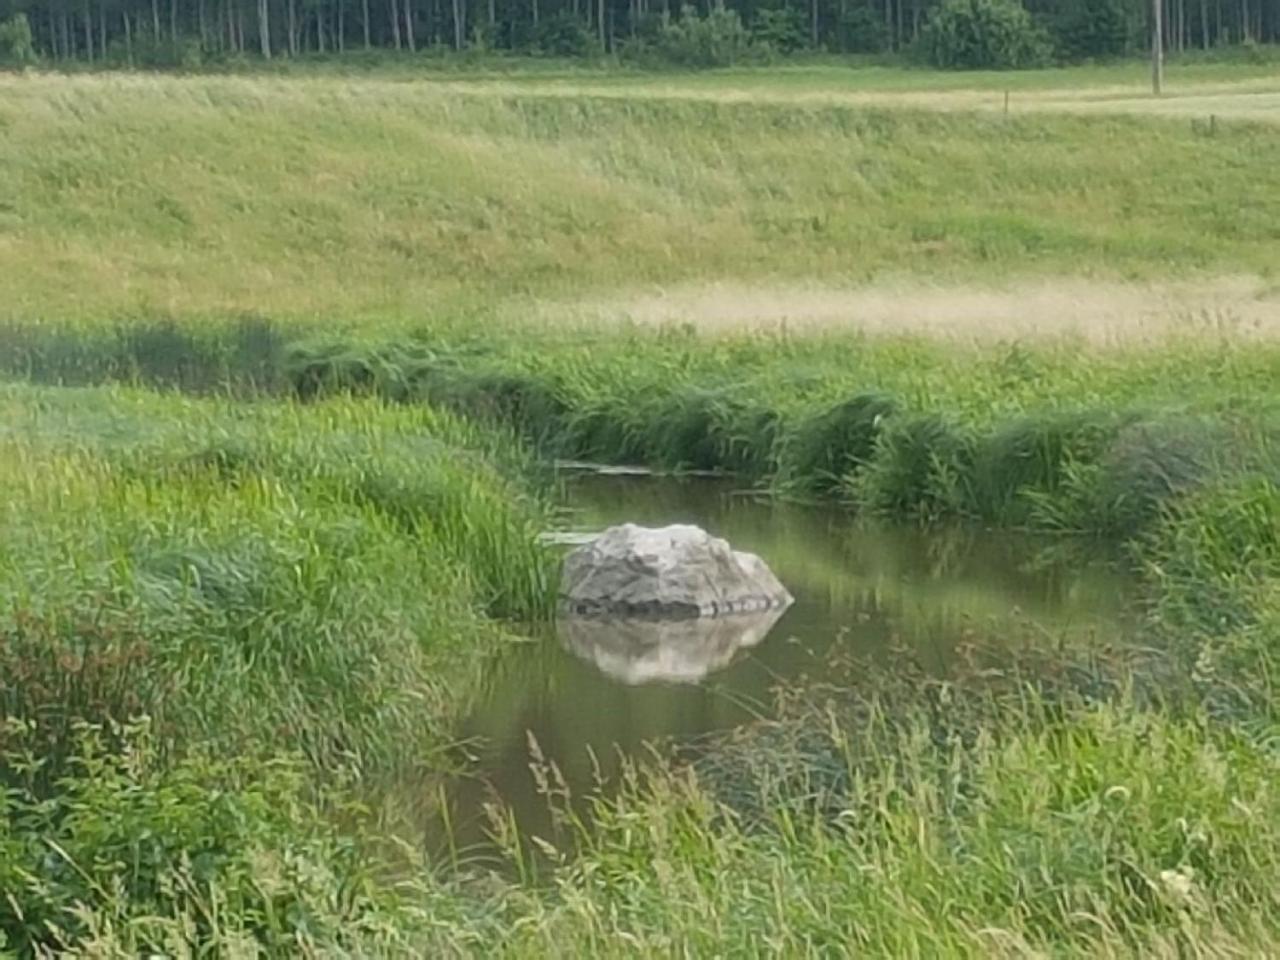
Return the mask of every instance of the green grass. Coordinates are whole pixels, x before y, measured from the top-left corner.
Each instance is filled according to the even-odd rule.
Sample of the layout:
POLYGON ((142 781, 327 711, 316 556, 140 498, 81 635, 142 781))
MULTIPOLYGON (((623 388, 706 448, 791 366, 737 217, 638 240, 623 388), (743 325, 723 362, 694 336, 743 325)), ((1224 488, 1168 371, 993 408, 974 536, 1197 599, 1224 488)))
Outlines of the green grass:
POLYGON ((203 390, 219 384, 307 398, 333 391, 371 393, 401 404, 424 401, 518 431, 549 455, 677 469, 721 470, 788 496, 835 499, 890 515, 958 515, 1062 529, 1110 529, 1130 535, 1162 496, 1215 472, 1269 461, 1268 447, 1277 419, 1272 387, 1280 370, 1280 349, 1227 336, 1188 335, 1155 347, 1099 350, 1075 342, 995 347, 849 334, 741 333, 710 338, 682 329, 500 328, 486 331, 449 321, 421 325, 411 337, 318 338, 266 324, 208 324, 198 332, 167 325, 86 331, 12 327, 6 335, 8 372, 39 381, 69 383, 121 379, 203 390))
MULTIPOLYGON (((672 469, 722 470, 786 496, 833 499, 880 514, 934 518, 952 515, 1063 530, 1095 530, 1128 538, 1145 525, 1163 500, 1212 476, 1273 463, 1268 447, 1278 423, 1272 388, 1280 367, 1280 352, 1274 346, 1188 336, 1157 348, 1098 351, 1074 343, 993 348, 852 335, 739 334, 711 339, 679 330, 470 332, 447 322, 398 340, 292 341, 283 330, 267 338, 279 346, 250 370, 260 380, 304 397, 330 390, 370 392, 398 402, 425 401, 517 430, 549 455, 672 469)), ((196 384, 219 377, 244 338, 244 328, 207 326, 202 341, 179 340, 173 354, 150 355, 112 332, 83 338, 84 352, 61 350, 62 341, 16 343, 10 354, 14 369, 45 380, 95 379, 124 370, 169 383, 180 369, 196 384)))
POLYGON ((554 576, 534 538, 546 521, 542 504, 514 480, 527 467, 502 439, 423 408, 394 411, 350 400, 302 408, 264 404, 249 406, 120 392, 37 391, 6 387, 0 393, 4 533, 0 538, 0 644, 5 660, 0 698, 5 716, 41 722, 53 763, 79 720, 124 722, 136 712, 151 715, 164 742, 180 753, 195 742, 253 754, 280 737, 321 765, 373 769, 435 764, 450 739, 450 718, 466 707, 466 679, 507 633, 489 617, 544 619, 554 599, 554 576))
MULTIPOLYGON (((247 823, 233 831, 200 805, 162 823, 149 847, 174 857, 184 842, 198 849, 210 837, 247 841, 271 884, 254 885, 237 850, 208 857, 221 871, 178 887, 182 896, 144 895, 86 915, 69 941, 87 955, 126 955, 167 944, 261 943, 278 956, 295 949, 376 957, 418 953, 515 957, 684 955, 821 956, 851 948, 874 955, 948 957, 1270 955, 1279 941, 1272 878, 1280 860, 1274 756, 1256 740, 1187 718, 1148 713, 1122 698, 1108 707, 989 695, 955 686, 943 703, 955 721, 971 711, 985 723, 973 739, 938 740, 918 713, 899 726, 886 720, 887 690, 848 715, 831 706, 781 721, 765 742, 741 753, 737 776, 761 776, 750 788, 765 819, 743 817, 738 807, 681 773, 636 781, 614 802, 597 806, 595 825, 573 845, 574 823, 566 820, 559 848, 544 843, 544 866, 519 881, 458 882, 422 876, 391 890, 368 884, 368 867, 342 859, 278 779, 240 794, 247 823), (279 885, 282 847, 305 874, 279 885)), ((141 792, 117 773, 90 795, 103 808, 139 825, 155 821, 148 797, 178 795, 225 772, 188 767, 167 779, 145 778, 141 792)), ((91 821, 60 834, 85 864, 120 835, 86 836, 91 821)), ((127 875, 125 863, 97 859, 89 876, 102 881, 127 875)))
MULTIPOLYGON (((1280 220, 1274 125, 1135 117, 1138 65, 1006 77, 814 66, 685 76, 531 73, 334 76, 312 67, 274 77, 19 76, 0 80, 0 373, 21 382, 0 386, 0 890, 0 949, 71 955, 820 956, 851 948, 870 956, 1254 956, 1278 953, 1275 649, 1280 633, 1279 348, 1228 329, 1190 329, 1153 347, 1100 349, 1086 342, 975 344, 781 329, 708 335, 691 327, 583 326, 574 306, 677 284, 983 283, 1072 276, 1094 282, 1253 273, 1274 284, 1280 220), (446 873, 406 849, 390 867, 360 805, 390 775, 432 790, 484 660, 524 622, 550 616, 556 576, 534 536, 550 523, 545 471, 530 452, 723 471, 779 494, 925 522, 947 517, 1111 537, 1146 578, 1149 605, 1140 649, 1045 643, 1043 637, 976 638, 972 662, 939 684, 902 663, 868 664, 856 684, 783 690, 778 716, 703 747, 686 766, 647 764, 582 824, 546 778, 559 832, 532 842, 495 814, 511 868, 504 877, 446 873), (1011 117, 988 112, 1005 85, 1017 85, 1011 117)), ((1189 63, 1171 109, 1197 111, 1276 95, 1261 67, 1189 63)))
POLYGON ((700 96, 650 97, 623 87, 606 97, 586 91, 475 87, 343 78, 39 76, 0 78, 0 272, 9 279, 0 314, 5 323, 124 322, 170 317, 184 324, 247 313, 325 326, 409 325, 446 314, 468 319, 676 282, 809 280, 841 286, 899 277, 966 283, 1076 273, 1111 279, 1247 273, 1275 276, 1280 179, 1270 159, 1278 133, 1266 126, 1224 122, 1212 136, 1186 123, 1120 116, 1085 118, 1044 113, 1011 117, 866 105, 700 96))
MULTIPOLYGON (((308 400, 236 402, 125 390, 11 386, 3 393, 5 522, 0 578, 7 604, 5 714, 39 721, 39 752, 79 771, 75 719, 110 721, 144 708, 162 737, 146 768, 111 772, 113 831, 80 802, 80 778, 51 795, 81 814, 45 810, 48 777, 9 796, 17 817, 10 864, 35 862, 39 819, 82 869, 22 891, 22 910, 64 918, 40 942, 129 955, 163 942, 214 945, 248 938, 276 955, 300 940, 314 951, 394 956, 409 951, 517 956, 706 954, 819 954, 849 943, 873 954, 945 956, 1268 954, 1278 942, 1271 878, 1280 855, 1274 820, 1275 654, 1280 515, 1273 398, 1277 350, 1191 339, 1158 351, 1091 351, 1067 347, 959 348, 920 341, 746 335, 709 340, 682 331, 464 337, 448 326, 418 342, 281 347, 258 368, 268 382, 308 400), (396 884, 383 879, 385 839, 352 849, 361 814, 334 829, 303 777, 271 784, 271 804, 200 750, 271 755, 279 743, 317 765, 349 771, 361 791, 404 764, 430 779, 479 657, 503 636, 483 614, 543 616, 553 581, 532 541, 545 516, 526 490, 539 471, 511 440, 514 427, 554 452, 736 469, 787 492, 841 499, 867 510, 931 519, 952 514, 1120 537, 1151 588, 1147 651, 1007 636, 977 643, 972 664, 938 684, 900 662, 857 670, 855 687, 792 689, 777 721, 750 726, 703 750, 691 770, 647 768, 614 800, 597 799, 590 826, 561 810, 554 835, 532 844, 498 818, 512 875, 482 881, 398 865, 396 884), (237 843, 257 862, 311 864, 273 890, 316 915, 303 929, 264 901, 237 843), (239 812, 197 808, 187 820, 159 822, 150 798, 193 789, 225 790, 239 812), (147 836, 155 867, 139 871, 111 852, 147 836), (180 852, 208 845, 207 872, 192 880, 180 852), (73 897, 90 897, 91 910, 67 914, 73 897)), ((202 384, 216 377, 240 328, 212 328, 167 358, 202 384)), ((9 763, 20 781, 23 736, 10 732, 9 763)), ((26 922, 8 920, 10 936, 33 936, 26 922)), ((325 808, 350 800, 326 790, 325 808)))

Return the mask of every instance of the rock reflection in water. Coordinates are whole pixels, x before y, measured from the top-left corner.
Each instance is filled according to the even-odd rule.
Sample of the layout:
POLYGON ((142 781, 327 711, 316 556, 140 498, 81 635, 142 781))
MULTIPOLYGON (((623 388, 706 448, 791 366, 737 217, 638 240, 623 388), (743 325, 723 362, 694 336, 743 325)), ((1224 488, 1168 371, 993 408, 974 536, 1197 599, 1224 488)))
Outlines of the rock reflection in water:
MULTIPOLYGON (((764 559, 796 599, 786 611, 678 622, 563 619, 557 638, 506 647, 490 664, 475 709, 457 731, 477 752, 474 765, 448 787, 448 819, 428 828, 430 850, 462 850, 472 859, 493 853, 486 805, 500 799, 524 834, 555 840, 562 825, 550 808, 545 784, 531 768, 531 742, 536 742, 539 768, 552 764, 580 814, 589 816, 592 797, 619 784, 629 763, 647 758, 669 741, 684 742, 769 716, 779 683, 841 682, 831 658, 891 665, 903 649, 939 678, 975 635, 991 642, 1068 644, 1129 635, 1128 611, 1137 607, 1125 570, 1094 554, 1074 558, 1058 540, 1044 542, 976 527, 932 528, 877 526, 828 508, 817 509, 738 496, 733 481, 587 475, 571 481, 566 527, 597 532, 623 520, 648 526, 693 523, 764 559)), ((560 534, 545 539, 576 547, 596 534, 560 534)))
POLYGON ((765 639, 784 611, 774 609, 757 613, 675 620, 566 617, 557 624, 557 632, 564 647, 582 659, 594 664, 604 675, 629 685, 638 685, 656 682, 698 683, 708 675, 729 665, 739 650, 755 646, 765 639))

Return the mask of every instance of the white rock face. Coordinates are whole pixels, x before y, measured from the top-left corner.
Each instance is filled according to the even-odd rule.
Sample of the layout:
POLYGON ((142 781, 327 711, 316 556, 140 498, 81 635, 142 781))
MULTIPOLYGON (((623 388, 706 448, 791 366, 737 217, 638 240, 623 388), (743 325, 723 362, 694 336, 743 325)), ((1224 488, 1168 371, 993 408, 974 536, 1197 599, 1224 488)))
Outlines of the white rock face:
POLYGON ((792 596, 757 555, 733 551, 726 542, 693 525, 674 525, 656 529, 627 524, 606 529, 600 536, 574 550, 565 559, 560 592, 566 613, 584 616, 645 617, 668 619, 686 619, 782 609, 792 603, 792 596))
POLYGON ((671 620, 631 618, 567 617, 560 620, 557 627, 562 644, 575 655, 593 664, 606 675, 629 686, 656 682, 697 684, 711 673, 728 666, 740 650, 760 644, 784 612, 778 608, 761 612, 719 617, 706 617, 671 620))

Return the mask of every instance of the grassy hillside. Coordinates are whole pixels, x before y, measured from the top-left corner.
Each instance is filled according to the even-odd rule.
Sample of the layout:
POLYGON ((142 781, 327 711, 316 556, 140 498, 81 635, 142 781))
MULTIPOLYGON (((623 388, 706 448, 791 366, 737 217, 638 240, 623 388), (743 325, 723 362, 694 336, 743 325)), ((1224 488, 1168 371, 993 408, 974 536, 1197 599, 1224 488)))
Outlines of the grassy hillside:
POLYGON ((800 280, 845 286, 892 278, 946 283, 1067 274, 1116 279, 1246 273, 1272 277, 1280 258, 1280 172, 1272 161, 1277 130, 1224 121, 1211 133, 1184 121, 1038 114, 1018 117, 702 95, 702 80, 680 97, 597 96, 587 93, 330 77, 255 78, 38 75, 0 78, 0 270, 7 279, 0 320, 23 323, 223 315, 245 312, 331 324, 412 323, 427 315, 489 313, 496 307, 683 282, 800 280))

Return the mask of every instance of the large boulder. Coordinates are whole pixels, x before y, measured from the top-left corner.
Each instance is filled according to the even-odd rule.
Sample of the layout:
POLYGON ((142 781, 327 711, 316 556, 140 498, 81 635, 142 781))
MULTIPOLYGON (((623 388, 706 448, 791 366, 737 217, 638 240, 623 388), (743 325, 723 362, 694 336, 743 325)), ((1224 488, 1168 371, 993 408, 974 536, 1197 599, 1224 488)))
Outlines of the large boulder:
POLYGON ((567 613, 588 616, 644 617, 671 619, 710 617, 785 608, 794 599, 757 555, 732 550, 728 543, 693 525, 674 525, 655 529, 626 524, 609 528, 598 537, 570 553, 565 560, 561 589, 562 603, 567 613))
POLYGON ((711 673, 729 666, 739 651, 760 644, 784 612, 778 608, 760 612, 729 616, 678 619, 573 617, 561 618, 557 627, 562 644, 575 655, 593 664, 606 675, 629 686, 656 682, 679 683, 698 683, 711 673))

